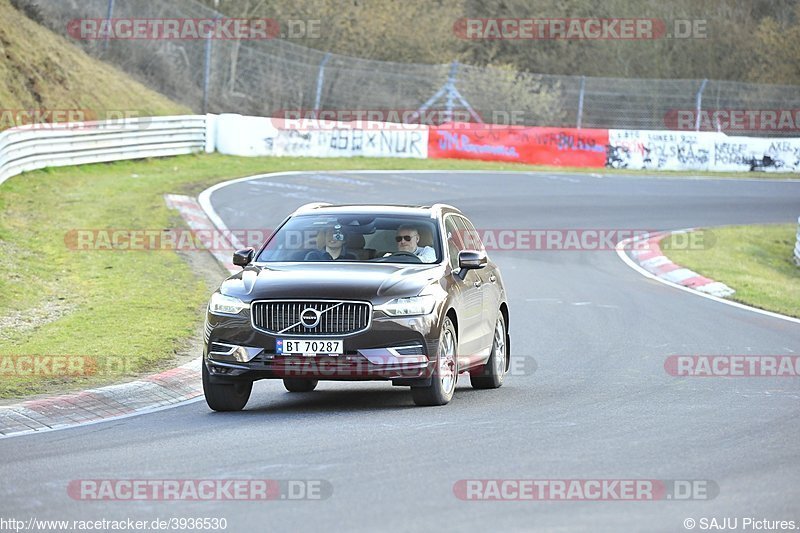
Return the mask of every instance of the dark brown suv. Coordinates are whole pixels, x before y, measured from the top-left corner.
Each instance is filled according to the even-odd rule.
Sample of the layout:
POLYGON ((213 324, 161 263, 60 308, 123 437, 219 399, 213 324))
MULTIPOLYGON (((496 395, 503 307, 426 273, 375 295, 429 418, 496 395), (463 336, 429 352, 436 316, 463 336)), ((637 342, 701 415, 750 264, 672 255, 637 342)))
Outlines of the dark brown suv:
POLYGON ((499 269, 488 257, 472 224, 458 209, 441 203, 430 206, 380 206, 311 204, 298 209, 283 222, 257 253, 253 248, 235 252, 234 263, 244 269, 226 280, 212 296, 207 310, 203 372, 204 397, 211 408, 218 411, 240 410, 247 404, 255 379, 282 379, 290 392, 311 392, 320 380, 390 380, 394 386, 410 386, 416 405, 445 405, 451 400, 459 372, 469 372, 473 388, 500 388, 509 365, 509 314, 506 295, 499 269))

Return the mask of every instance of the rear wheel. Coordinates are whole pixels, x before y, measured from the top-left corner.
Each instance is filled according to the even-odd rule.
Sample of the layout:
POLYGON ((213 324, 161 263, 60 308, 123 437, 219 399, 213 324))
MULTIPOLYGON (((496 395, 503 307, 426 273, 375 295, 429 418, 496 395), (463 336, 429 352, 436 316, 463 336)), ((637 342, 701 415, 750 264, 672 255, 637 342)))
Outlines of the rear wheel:
POLYGON ((207 404, 213 411, 239 411, 243 409, 248 402, 252 389, 253 381, 238 383, 226 384, 212 383, 207 366, 204 361, 202 364, 202 380, 204 393, 207 404))
POLYGON ((456 351, 457 341, 456 331, 451 320, 448 316, 444 322, 439 342, 437 357, 430 385, 426 387, 412 387, 412 395, 414 403, 421 406, 432 406, 445 405, 452 399, 458 376, 458 363, 456 351))
POLYGON ((482 369, 470 373, 470 382, 474 389, 489 389, 498 388, 503 384, 507 363, 507 335, 504 317, 501 311, 496 323, 491 354, 487 362, 482 369))
POLYGON ((318 383, 318 380, 295 378, 283 378, 283 384, 287 391, 292 392, 309 392, 314 390, 318 383))

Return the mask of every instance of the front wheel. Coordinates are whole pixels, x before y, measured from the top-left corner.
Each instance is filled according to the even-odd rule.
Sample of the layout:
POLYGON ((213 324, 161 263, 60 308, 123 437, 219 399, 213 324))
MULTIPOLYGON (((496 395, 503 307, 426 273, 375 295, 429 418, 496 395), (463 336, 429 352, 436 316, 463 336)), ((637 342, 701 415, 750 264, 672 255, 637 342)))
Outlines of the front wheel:
POLYGON ((487 362, 482 369, 470 373, 470 381, 473 388, 478 389, 490 389, 499 388, 503 383, 507 365, 507 333, 503 314, 500 312, 496 323, 491 354, 487 362))
POLYGON ((412 396, 415 404, 421 406, 436 406, 448 404, 453 396, 458 376, 458 361, 456 352, 457 340, 456 332, 451 320, 448 316, 444 322, 439 342, 437 357, 430 385, 426 387, 412 387, 412 396))
POLYGON ((251 394, 253 381, 238 383, 226 384, 212 383, 206 363, 202 362, 202 381, 205 398, 208 405, 213 411, 239 411, 243 409, 247 403, 251 394))

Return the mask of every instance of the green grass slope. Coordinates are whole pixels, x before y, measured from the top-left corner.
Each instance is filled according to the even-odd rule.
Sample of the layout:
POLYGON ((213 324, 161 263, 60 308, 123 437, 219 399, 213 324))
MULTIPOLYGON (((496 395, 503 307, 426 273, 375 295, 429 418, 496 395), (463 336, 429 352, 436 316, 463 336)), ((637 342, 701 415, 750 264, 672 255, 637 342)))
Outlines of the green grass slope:
POLYGON ((122 71, 89 56, 72 43, 35 22, 13 7, 8 0, 0 0, 0 66, 0 111, 0 130, 15 125, 11 117, 14 110, 25 109, 70 110, 87 110, 87 119, 90 112, 98 118, 105 118, 109 112, 124 112, 129 116, 147 116, 191 113, 189 109, 173 102, 164 96, 133 80, 122 71))

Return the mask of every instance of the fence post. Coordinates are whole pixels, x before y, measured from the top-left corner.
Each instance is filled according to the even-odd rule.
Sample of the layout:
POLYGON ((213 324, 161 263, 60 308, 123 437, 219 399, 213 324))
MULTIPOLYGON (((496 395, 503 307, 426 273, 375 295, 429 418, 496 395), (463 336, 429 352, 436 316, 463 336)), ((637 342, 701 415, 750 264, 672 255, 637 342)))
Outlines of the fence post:
POLYGON ((699 131, 700 127, 700 115, 702 103, 702 94, 707 83, 709 79, 704 79, 701 84, 696 96, 696 112, 695 131, 699 131))
MULTIPOLYGON (((110 28, 111 20, 113 18, 114 6, 114 0, 108 0, 108 6, 106 20, 110 28)), ((110 32, 107 33, 105 38, 103 52, 107 51, 109 43, 110 32)))
POLYGON ((212 32, 208 32, 205 43, 204 66, 203 94, 202 107, 202 114, 206 114, 208 106, 208 98, 210 78, 211 61, 212 51, 212 32))
POLYGON ((331 55, 331 53, 329 52, 323 56, 319 66, 314 105, 313 107, 315 116, 320 107, 321 101, 321 94, 323 86, 324 78, 324 72, 325 66, 331 55))
MULTIPOLYGON (((452 121, 452 118, 454 106, 454 101, 455 95, 453 90, 448 90, 446 93, 446 109, 448 122, 452 121)), ((447 86, 451 88, 455 87, 457 77, 458 61, 453 61, 451 65, 448 77, 447 86)))
POLYGON ((477 123, 483 123, 482 119, 474 110, 469 103, 465 100, 456 87, 458 63, 459 62, 455 61, 451 64, 447 80, 443 86, 416 111, 415 116, 419 117, 443 96, 445 96, 445 103, 448 122, 451 118, 456 101, 468 111, 472 119, 477 123))
POLYGON ((585 84, 585 76, 581 76, 580 85, 579 99, 578 104, 577 125, 577 129, 581 130, 582 124, 583 108, 584 104, 585 84))

